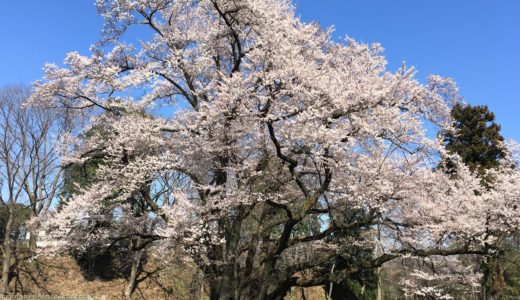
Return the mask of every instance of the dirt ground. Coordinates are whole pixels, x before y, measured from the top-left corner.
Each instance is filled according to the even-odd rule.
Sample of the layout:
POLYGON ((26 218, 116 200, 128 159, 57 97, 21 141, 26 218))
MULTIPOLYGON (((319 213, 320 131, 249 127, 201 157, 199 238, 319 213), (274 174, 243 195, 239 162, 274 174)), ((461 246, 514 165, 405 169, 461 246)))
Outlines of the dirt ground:
MULTIPOLYGON (((124 278, 101 279, 81 269, 74 259, 70 257, 56 257, 52 258, 40 258, 22 262, 19 273, 11 280, 11 289, 19 294, 32 295, 73 296, 90 296, 97 300, 113 300, 123 299, 124 290, 127 283, 124 278)), ((158 269, 152 259, 143 267, 144 273, 133 296, 134 299, 203 300, 209 299, 203 286, 194 287, 193 280, 194 269, 186 265, 181 266, 176 265, 158 269)), ((288 300, 321 300, 325 299, 324 290, 320 287, 302 289, 294 287, 286 298, 288 300)))

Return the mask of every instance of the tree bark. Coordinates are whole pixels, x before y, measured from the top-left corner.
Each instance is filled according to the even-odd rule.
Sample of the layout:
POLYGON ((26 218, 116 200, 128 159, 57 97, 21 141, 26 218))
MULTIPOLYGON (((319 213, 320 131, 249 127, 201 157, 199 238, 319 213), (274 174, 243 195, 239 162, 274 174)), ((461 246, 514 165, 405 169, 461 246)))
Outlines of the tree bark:
POLYGON ((210 300, 219 300, 220 298, 220 285, 218 281, 219 280, 217 280, 213 282, 209 282, 210 298, 210 300))
MULTIPOLYGON (((34 224, 33 222, 29 228, 29 249, 31 253, 35 253, 37 249, 38 228, 38 224, 34 224)), ((33 212, 31 212, 31 219, 33 219, 34 220, 37 216, 38 215, 33 212)))
POLYGON ((339 283, 334 285, 332 289, 331 298, 333 300, 357 300, 359 299, 352 291, 347 285, 345 281, 343 281, 339 283))
MULTIPOLYGON (((382 268, 381 266, 376 269, 377 275, 377 289, 376 300, 381 300, 383 299, 382 294, 382 268)), ((377 242, 377 256, 379 257, 383 255, 383 252, 381 238, 381 230, 380 225, 377 225, 377 230, 376 235, 377 239, 376 244, 377 242)))
POLYGON ((9 276, 11 267, 12 249, 12 243, 11 236, 13 225, 14 218, 12 209, 8 208, 9 215, 7 225, 6 223, 3 250, 3 259, 2 282, 2 294, 5 295, 9 294, 9 276))
POLYGON ((224 274, 219 278, 215 280, 211 280, 209 283, 210 289, 210 300, 232 300, 237 299, 241 296, 237 294, 235 298, 235 293, 239 292, 235 290, 236 286, 233 286, 229 279, 230 274, 224 274))
POLYGON ((135 291, 137 280, 137 278, 139 274, 139 269, 141 261, 142 255, 142 251, 138 251, 134 256, 132 260, 131 270, 130 275, 128 279, 128 283, 124 294, 126 300, 130 300, 134 291, 135 291))

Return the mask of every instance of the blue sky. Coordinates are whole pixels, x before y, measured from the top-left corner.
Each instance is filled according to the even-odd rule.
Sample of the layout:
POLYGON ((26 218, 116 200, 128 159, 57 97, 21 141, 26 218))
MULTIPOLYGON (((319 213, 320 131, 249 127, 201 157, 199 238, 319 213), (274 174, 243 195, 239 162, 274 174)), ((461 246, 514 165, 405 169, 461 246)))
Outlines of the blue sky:
MULTIPOLYGON (((317 21, 324 27, 335 25, 335 37, 339 38, 346 35, 368 43, 377 42, 382 44, 391 69, 396 69, 404 61, 409 65, 416 65, 421 81, 429 74, 437 74, 455 78, 466 101, 472 104, 487 104, 496 115, 505 137, 520 141, 520 78, 517 73, 520 69, 520 2, 516 0, 391 0, 293 0, 298 9, 297 13, 306 21, 317 21)), ((29 83, 41 77, 43 64, 47 62, 61 63, 66 53, 73 50, 87 55, 89 46, 97 41, 103 20, 97 14, 92 0, 27 0, 23 1, 0 1, 0 85, 8 84, 29 83)))

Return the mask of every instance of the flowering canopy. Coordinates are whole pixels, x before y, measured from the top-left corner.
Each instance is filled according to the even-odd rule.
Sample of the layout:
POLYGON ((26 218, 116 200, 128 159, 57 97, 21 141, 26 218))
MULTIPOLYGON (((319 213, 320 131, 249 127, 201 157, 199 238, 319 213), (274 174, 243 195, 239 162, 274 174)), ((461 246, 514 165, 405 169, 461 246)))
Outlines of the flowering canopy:
POLYGON ((290 286, 311 286, 341 280, 361 270, 374 267, 401 255, 446 255, 462 253, 479 253, 495 233, 517 228, 519 217, 516 197, 520 187, 517 169, 502 168, 496 175, 496 189, 484 191, 471 173, 461 165, 455 181, 436 167, 440 156, 447 155, 439 140, 426 133, 426 128, 450 128, 450 106, 461 99, 452 80, 431 75, 424 86, 415 79, 413 68, 403 67, 394 73, 387 70, 380 45, 366 45, 347 38, 343 43, 332 40, 330 31, 324 31, 316 24, 307 24, 296 18, 292 5, 287 0, 97 0, 97 8, 106 21, 102 40, 94 46, 90 57, 69 53, 64 68, 47 64, 44 81, 36 83, 30 103, 65 110, 91 122, 80 137, 68 140, 73 151, 64 159, 70 164, 82 164, 101 158, 95 182, 85 187, 60 211, 45 223, 52 237, 65 241, 58 248, 74 249, 107 244, 124 237, 139 236, 158 252, 180 245, 209 277, 212 294, 274 298, 283 296, 290 286), (361 239, 357 230, 369 229, 378 224, 385 236, 383 254, 331 272, 318 272, 309 279, 297 276, 302 270, 312 270, 337 257, 347 258, 352 249, 374 243, 370 238, 361 239), (151 29, 137 47, 124 42, 125 33, 138 25, 151 29), (300 246, 313 253, 305 261, 291 260, 291 253, 300 246), (311 219, 319 223, 314 230, 301 229, 311 219))

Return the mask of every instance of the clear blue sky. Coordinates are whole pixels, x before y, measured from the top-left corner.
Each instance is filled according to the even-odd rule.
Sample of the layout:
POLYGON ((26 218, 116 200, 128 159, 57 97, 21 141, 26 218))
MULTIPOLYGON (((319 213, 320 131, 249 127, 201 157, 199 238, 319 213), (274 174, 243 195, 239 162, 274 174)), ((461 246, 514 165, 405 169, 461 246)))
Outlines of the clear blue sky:
MULTIPOLYGON (((298 14, 306 21, 317 21, 325 27, 335 25, 335 38, 347 35, 365 42, 378 42, 382 44, 391 69, 396 69, 403 61, 418 68, 420 80, 430 73, 453 77, 458 83, 462 94, 470 104, 486 104, 494 111, 506 137, 520 141, 520 78, 517 74, 520 69, 520 0, 515 0, 294 0, 298 8, 298 14)), ((75 50, 87 55, 89 46, 98 40, 102 20, 96 13, 93 0, 27 0, 23 1, 0 1, 0 85, 32 82, 42 76, 41 68, 45 62, 61 63, 66 53, 75 50)))

